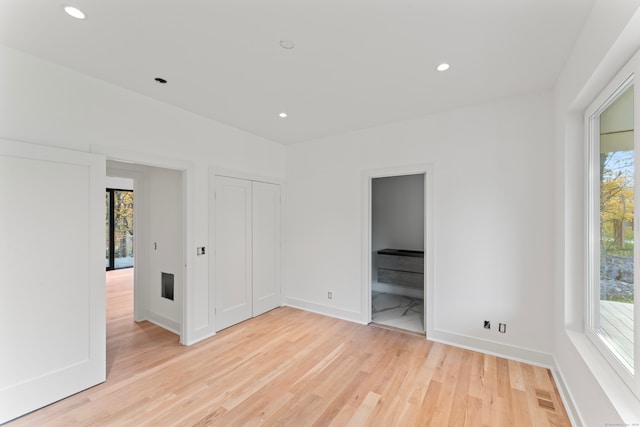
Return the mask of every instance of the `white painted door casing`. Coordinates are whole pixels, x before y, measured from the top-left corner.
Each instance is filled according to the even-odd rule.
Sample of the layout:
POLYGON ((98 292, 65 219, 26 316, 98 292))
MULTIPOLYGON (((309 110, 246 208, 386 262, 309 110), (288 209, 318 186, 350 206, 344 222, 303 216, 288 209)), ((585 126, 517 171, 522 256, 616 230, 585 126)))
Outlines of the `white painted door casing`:
POLYGON ((105 221, 104 192, 105 162, 104 156, 4 140, 0 140, 0 199, 2 203, 0 226, 0 270, 4 274, 0 283, 0 338, 5 345, 0 353, 0 423, 5 422, 102 382, 106 379, 105 291, 104 258, 105 221))

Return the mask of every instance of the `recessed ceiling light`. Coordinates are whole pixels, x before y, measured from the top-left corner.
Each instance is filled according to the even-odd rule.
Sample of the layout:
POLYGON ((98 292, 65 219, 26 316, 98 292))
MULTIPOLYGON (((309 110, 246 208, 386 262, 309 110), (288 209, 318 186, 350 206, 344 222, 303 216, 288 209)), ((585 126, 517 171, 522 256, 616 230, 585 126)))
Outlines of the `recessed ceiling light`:
POLYGON ((163 78, 158 77, 157 76, 154 80, 159 83, 164 84, 168 83, 167 82, 167 80, 163 78))
POLYGON ((281 118, 286 118, 288 116, 286 112, 282 112, 277 115, 281 118))
POLYGON ((280 41, 280 46, 285 49, 293 49, 295 45, 293 41, 285 39, 284 39, 280 41))
POLYGON ((450 65, 446 63, 439 64, 436 68, 437 71, 445 71, 449 69, 450 67, 450 65))
POLYGON ((85 19, 86 15, 80 10, 74 7, 70 6, 66 6, 65 5, 64 10, 68 15, 77 19, 85 19))

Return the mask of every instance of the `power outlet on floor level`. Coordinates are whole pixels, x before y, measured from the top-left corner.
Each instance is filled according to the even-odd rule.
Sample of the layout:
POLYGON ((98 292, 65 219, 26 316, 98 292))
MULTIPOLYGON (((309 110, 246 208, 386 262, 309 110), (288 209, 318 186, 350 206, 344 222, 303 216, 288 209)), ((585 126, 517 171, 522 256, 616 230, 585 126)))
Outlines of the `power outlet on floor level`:
POLYGON ((327 298, 330 299, 332 299, 332 292, 328 292, 327 294, 327 298))
POLYGON ((484 329, 491 329, 490 321, 485 320, 484 323, 484 329))
POLYGON ((499 323, 499 329, 498 329, 500 333, 506 333, 506 324, 502 323, 499 323))

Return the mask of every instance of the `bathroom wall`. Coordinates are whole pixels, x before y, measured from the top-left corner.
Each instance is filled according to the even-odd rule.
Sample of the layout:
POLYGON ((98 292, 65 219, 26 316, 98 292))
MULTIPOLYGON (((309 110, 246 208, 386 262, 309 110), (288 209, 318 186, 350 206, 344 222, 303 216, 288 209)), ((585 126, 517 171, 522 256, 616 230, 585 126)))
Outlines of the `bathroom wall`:
POLYGON ((372 250, 375 251, 386 248, 405 249, 422 251, 424 247, 424 174, 392 177, 376 178, 372 180, 372 250))
MULTIPOLYGON (((372 246, 372 278, 374 290, 399 294, 407 294, 407 289, 391 284, 377 284, 377 251, 387 248, 424 251, 424 174, 374 178, 371 185, 372 197, 372 228, 371 232, 372 246)), ((422 293, 410 292, 412 296, 421 297, 422 293)))

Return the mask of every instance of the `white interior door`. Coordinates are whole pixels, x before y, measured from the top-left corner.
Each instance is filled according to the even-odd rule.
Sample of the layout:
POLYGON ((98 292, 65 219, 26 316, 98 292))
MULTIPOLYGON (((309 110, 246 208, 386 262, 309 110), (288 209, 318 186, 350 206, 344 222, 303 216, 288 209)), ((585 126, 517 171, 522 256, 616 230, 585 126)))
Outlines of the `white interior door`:
POLYGON ((280 189, 279 185, 260 182, 252 182, 253 231, 253 316, 259 315, 280 306, 281 302, 280 269, 280 189))
POLYGON ((246 180, 215 176, 215 266, 214 270, 215 278, 215 294, 216 332, 252 317, 252 276, 251 272, 252 260, 251 182, 246 180))
POLYGON ((0 140, 0 272, 0 338, 3 344, 0 353, 0 424, 104 381, 106 374, 104 241, 105 226, 104 195, 105 158, 97 155, 9 141, 0 140))

